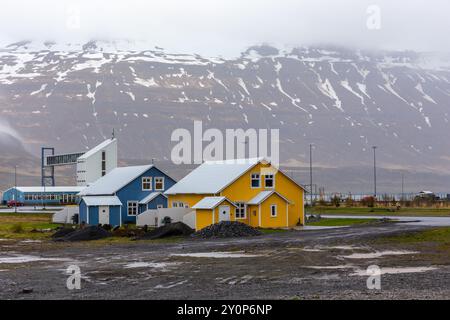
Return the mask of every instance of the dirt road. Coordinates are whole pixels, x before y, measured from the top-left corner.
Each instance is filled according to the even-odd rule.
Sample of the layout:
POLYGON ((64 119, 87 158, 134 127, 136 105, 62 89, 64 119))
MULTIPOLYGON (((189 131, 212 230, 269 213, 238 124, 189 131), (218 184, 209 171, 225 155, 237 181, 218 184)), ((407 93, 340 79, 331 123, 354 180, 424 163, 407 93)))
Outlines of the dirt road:
POLYGON ((12 243, 0 240, 0 299, 233 299, 407 299, 411 298, 450 299, 450 260, 439 253, 426 249, 377 244, 372 241, 382 236, 421 230, 427 227, 386 223, 378 225, 311 231, 294 231, 267 235, 251 238, 201 241, 185 240, 175 243, 135 242, 128 244, 93 245, 88 243, 60 245, 37 243, 12 243), (67 290, 66 283, 69 276, 65 271, 69 265, 77 265, 82 273, 81 289, 67 290), (367 266, 376 265, 381 268, 381 290, 367 290, 367 266), (32 288, 34 292, 27 294, 21 293, 24 288, 32 288))

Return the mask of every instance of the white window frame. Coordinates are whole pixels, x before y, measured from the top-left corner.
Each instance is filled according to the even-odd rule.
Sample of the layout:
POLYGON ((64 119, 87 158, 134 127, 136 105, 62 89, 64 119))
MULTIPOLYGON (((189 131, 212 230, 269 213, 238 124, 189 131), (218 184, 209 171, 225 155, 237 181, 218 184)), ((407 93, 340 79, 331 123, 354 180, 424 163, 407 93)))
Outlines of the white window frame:
POLYGON ((235 202, 237 208, 235 208, 235 218, 238 219, 246 219, 247 217, 247 203, 240 201, 235 202), (242 210, 243 208, 243 216, 238 215, 238 210, 242 210), (242 204, 243 204, 243 207, 239 206, 242 204))
POLYGON ((273 217, 277 217, 277 206, 276 204, 272 204, 270 207, 270 216, 273 217), (273 214, 273 207, 275 210, 275 214, 273 214))
POLYGON ((265 175, 264 176, 264 187, 267 188, 271 189, 275 188, 275 174, 267 174, 265 175), (267 178, 268 176, 272 176, 272 186, 270 187, 269 188, 266 184, 267 178))
POLYGON ((178 202, 177 201, 173 201, 172 204, 172 208, 178 208, 178 202))
POLYGON ((157 205, 157 209, 161 209, 165 207, 163 206, 165 205, 159 204, 157 205))
POLYGON ((127 201, 127 216, 137 216, 139 211, 139 202, 137 201, 127 201), (135 205, 136 214, 130 214, 130 205, 135 205))
POLYGON ((141 187, 142 191, 152 191, 153 189, 153 178, 150 176, 144 176, 146 177, 142 177, 141 182, 141 187), (146 182, 145 183, 145 184, 149 184, 151 186, 148 188, 144 188, 144 181, 146 179, 150 180, 146 182))
POLYGON ((163 191, 165 186, 165 178, 163 177, 156 177, 154 178, 155 188, 154 187, 155 191, 163 191), (161 179, 162 184, 162 188, 156 188, 157 180, 157 179, 161 179))
POLYGON ((261 174, 259 173, 251 173, 251 182, 250 184, 252 189, 256 189, 261 187, 261 174), (257 181, 258 179, 258 185, 257 187, 253 186, 253 181, 257 179, 252 176, 257 175, 258 175, 257 181))

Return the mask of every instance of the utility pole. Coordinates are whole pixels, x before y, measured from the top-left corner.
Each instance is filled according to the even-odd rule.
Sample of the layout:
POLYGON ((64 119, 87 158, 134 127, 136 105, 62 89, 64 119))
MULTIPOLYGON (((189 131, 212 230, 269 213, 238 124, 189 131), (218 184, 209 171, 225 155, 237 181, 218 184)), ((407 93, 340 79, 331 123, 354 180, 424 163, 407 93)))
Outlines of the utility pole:
POLYGON ((377 146, 373 146, 373 163, 374 183, 374 196, 376 199, 377 195, 377 191, 376 178, 376 152, 377 146))
POLYGON ((15 201, 14 204, 14 212, 17 213, 17 165, 15 165, 14 174, 14 181, 15 187, 14 194, 15 192, 14 201, 15 201))
POLYGON ((402 173, 401 188, 401 201, 405 201, 404 192, 404 173, 402 173))
POLYGON ((313 205, 313 183, 312 160, 312 144, 309 145, 310 157, 310 202, 311 208, 313 205))

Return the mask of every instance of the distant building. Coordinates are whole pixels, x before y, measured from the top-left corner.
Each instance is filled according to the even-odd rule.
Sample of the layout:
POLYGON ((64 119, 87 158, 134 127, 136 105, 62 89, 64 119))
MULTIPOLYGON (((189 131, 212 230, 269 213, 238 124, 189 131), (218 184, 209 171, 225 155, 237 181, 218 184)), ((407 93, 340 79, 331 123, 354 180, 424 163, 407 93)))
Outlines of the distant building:
POLYGON ((79 201, 77 194, 86 187, 39 187, 12 187, 3 192, 2 203, 5 204, 9 201, 13 201, 14 200, 25 205, 33 206, 36 205, 56 205, 77 204, 79 201))
POLYGON ((81 191, 79 195, 81 199, 79 206, 79 222, 92 225, 101 224, 109 224, 114 226, 118 226, 123 224, 136 222, 136 216, 148 209, 167 208, 167 198, 163 193, 177 182, 153 165, 138 166, 120 167, 114 169, 81 191))
POLYGON ((77 158, 76 164, 77 166, 77 186, 86 186, 102 177, 117 167, 118 158, 117 155, 117 139, 113 138, 105 141, 77 158))

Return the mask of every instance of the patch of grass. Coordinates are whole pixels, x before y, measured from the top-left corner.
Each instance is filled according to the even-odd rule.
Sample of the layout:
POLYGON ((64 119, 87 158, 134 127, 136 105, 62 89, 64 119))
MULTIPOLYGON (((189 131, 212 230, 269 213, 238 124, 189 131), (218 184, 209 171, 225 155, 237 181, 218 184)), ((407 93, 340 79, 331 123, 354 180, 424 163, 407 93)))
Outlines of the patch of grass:
POLYGON ((446 245, 450 245, 450 227, 438 227, 440 228, 435 228, 427 230, 393 236, 388 237, 384 237, 378 240, 380 242, 391 242, 407 244, 422 243, 429 242, 433 242, 442 244, 446 245))
POLYGON ((11 232, 16 233, 22 233, 24 231, 23 227, 21 223, 17 223, 13 224, 10 228, 11 232))
POLYGON ((50 232, 46 233, 38 232, 31 232, 35 229, 51 229, 55 228, 59 225, 51 222, 51 215, 47 213, 43 214, 34 214, 12 213, 0 213, 0 238, 11 239, 42 239, 49 238, 51 234, 50 232))
POLYGON ((383 207, 377 207, 373 208, 363 207, 325 207, 318 206, 308 209, 308 213, 317 214, 334 215, 367 215, 382 216, 386 215, 399 216, 450 216, 450 208, 415 208, 403 207, 399 210, 391 211, 389 210, 393 208, 383 207))
POLYGON ((308 226, 345 226, 361 224, 365 224, 377 221, 377 219, 366 219, 346 218, 323 218, 320 220, 305 224, 308 226))

